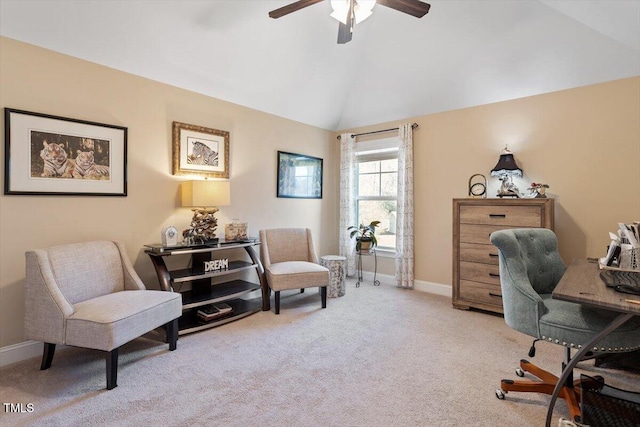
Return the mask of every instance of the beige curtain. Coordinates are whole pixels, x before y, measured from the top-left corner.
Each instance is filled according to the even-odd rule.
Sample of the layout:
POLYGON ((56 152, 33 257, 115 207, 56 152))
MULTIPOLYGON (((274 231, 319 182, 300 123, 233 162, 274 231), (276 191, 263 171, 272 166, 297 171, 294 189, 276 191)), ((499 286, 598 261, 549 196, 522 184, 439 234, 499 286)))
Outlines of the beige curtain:
POLYGON ((356 225, 355 208, 355 196, 356 180, 355 173, 356 167, 355 140, 350 133, 345 133, 340 136, 340 199, 339 234, 339 253, 347 258, 347 276, 354 276, 356 268, 355 259, 355 244, 349 237, 347 228, 352 225, 356 225))
POLYGON ((396 286, 403 288, 412 289, 414 285, 414 201, 413 178, 413 131, 412 124, 408 123, 399 126, 398 178, 397 212, 396 235, 396 249, 395 268, 396 286))

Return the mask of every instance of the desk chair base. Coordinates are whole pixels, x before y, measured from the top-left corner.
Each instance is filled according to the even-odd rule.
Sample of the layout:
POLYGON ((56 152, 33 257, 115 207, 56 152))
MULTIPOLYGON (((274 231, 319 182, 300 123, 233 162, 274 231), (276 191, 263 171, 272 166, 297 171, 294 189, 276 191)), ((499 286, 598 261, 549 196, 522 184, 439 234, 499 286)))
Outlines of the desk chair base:
MULTIPOLYGON (((509 391, 520 392, 532 392, 552 395, 555 387, 559 379, 558 377, 524 359, 520 360, 520 368, 516 369, 516 375, 523 377, 527 371, 541 381, 527 380, 515 380, 505 379, 501 380, 501 388, 495 391, 497 398, 502 400, 509 391)), ((573 421, 579 422, 581 414, 579 404, 581 397, 581 391, 582 383, 579 379, 574 381, 570 378, 567 385, 562 387, 559 397, 565 401, 569 409, 570 415, 573 421)), ((603 381, 602 377, 598 376, 597 379, 603 381)))

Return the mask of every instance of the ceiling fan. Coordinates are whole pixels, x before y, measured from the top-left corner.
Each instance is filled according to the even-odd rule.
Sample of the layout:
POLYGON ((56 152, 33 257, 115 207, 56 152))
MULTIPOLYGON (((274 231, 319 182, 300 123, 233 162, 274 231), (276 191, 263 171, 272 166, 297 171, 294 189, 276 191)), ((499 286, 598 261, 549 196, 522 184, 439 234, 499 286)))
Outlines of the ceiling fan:
MULTIPOLYGON (((376 2, 371 0, 332 0, 332 5, 335 11, 330 15, 340 21, 338 35, 338 44, 345 44, 352 40, 353 30, 355 24, 367 18, 371 13, 371 9, 376 2)), ((378 5, 379 4, 419 18, 423 17, 430 10, 430 4, 417 0, 377 0, 378 5)), ((296 11, 323 1, 324 0, 300 0, 269 12, 270 17, 276 19, 296 11)))

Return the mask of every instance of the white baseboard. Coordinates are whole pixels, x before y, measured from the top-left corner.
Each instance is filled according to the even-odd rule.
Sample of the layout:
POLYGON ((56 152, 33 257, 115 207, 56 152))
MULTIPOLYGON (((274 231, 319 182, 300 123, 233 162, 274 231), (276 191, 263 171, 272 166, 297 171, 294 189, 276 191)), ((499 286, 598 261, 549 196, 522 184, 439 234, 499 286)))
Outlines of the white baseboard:
MULTIPOLYGON (((451 297, 452 293, 452 286, 432 282, 422 281, 414 281, 414 289, 418 291, 430 293, 438 295, 451 297)), ((376 278, 382 284, 394 286, 396 285, 395 276, 383 274, 377 274, 376 278)), ((373 272, 363 271, 363 277, 364 281, 372 282, 374 277, 373 272)))
POLYGON ((0 367, 6 366, 17 362, 42 355, 43 351, 43 343, 41 342, 29 340, 24 342, 0 348, 0 367))

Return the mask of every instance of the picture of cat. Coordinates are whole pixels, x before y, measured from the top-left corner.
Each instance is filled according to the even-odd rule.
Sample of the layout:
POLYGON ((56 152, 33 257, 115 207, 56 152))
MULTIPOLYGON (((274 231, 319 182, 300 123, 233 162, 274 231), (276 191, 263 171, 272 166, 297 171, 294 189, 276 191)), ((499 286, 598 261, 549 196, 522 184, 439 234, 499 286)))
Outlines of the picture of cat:
POLYGON ((41 175, 43 177, 53 177, 72 178, 75 164, 74 160, 68 158, 68 156, 62 144, 49 143, 45 140, 43 143, 43 148, 40 152, 40 156, 44 162, 44 166, 41 175))
POLYGON ((105 179, 109 178, 109 167, 96 164, 94 158, 94 151, 83 151, 77 150, 77 155, 75 159, 75 167, 73 170, 73 178, 96 179, 105 179))
POLYGON ((35 178, 41 178, 58 179, 63 178, 78 179, 109 180, 111 172, 109 164, 110 160, 110 141, 101 139, 85 138, 73 135, 62 134, 33 130, 31 134, 31 154, 30 177, 35 178))

